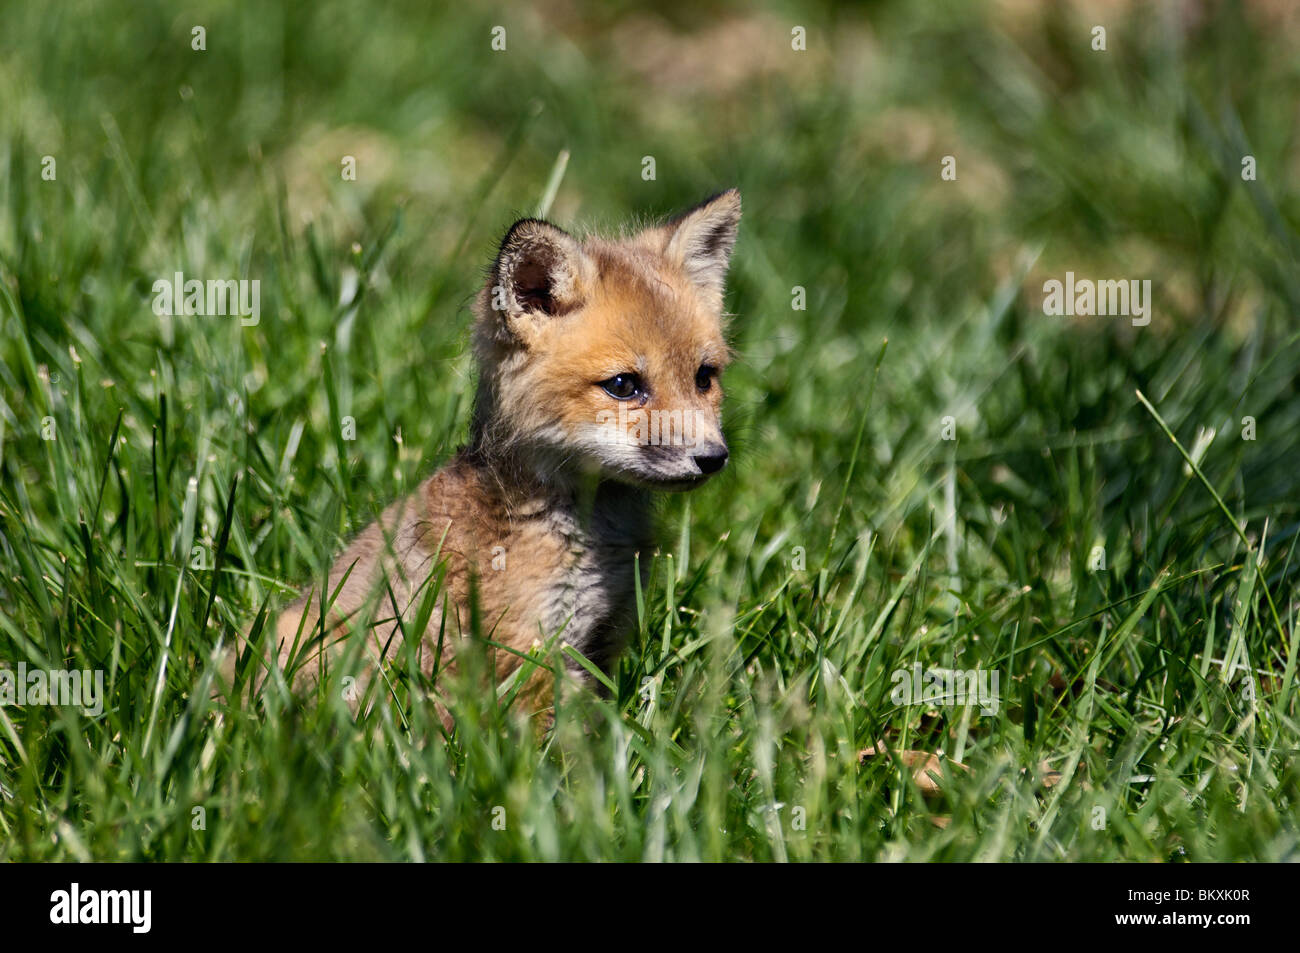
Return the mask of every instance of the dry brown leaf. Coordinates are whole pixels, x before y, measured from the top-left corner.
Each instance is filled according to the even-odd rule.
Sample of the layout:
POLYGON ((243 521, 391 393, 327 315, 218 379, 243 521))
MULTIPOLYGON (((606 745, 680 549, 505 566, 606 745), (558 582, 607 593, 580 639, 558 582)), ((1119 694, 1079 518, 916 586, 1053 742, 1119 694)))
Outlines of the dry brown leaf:
MULTIPOLYGON (((1049 761, 1045 760, 1038 765, 1037 774, 1037 781, 1044 790, 1049 790, 1057 786, 1063 779, 1064 775, 1059 771, 1052 768, 1049 761)), ((1085 791, 1092 789, 1086 778, 1083 776, 1084 770, 1082 766, 1076 772, 1074 780, 1085 791)), ((1022 771, 1023 775, 1028 771, 1022 771)))
POLYGON ((941 790, 940 783, 953 768, 963 771, 970 771, 966 765, 928 752, 904 749, 891 751, 881 742, 859 751, 859 760, 861 764, 874 757, 887 757, 891 754, 912 771, 912 778, 924 796, 933 796, 939 794, 941 790))

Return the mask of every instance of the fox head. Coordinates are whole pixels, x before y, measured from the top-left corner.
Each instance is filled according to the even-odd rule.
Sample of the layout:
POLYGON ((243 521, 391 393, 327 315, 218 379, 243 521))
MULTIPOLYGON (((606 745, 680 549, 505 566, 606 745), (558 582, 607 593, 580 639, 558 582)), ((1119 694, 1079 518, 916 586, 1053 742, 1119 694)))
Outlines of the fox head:
POLYGON ((472 445, 480 454, 504 454, 547 479, 585 473, 636 485, 664 489, 689 489, 705 481, 727 463, 728 450, 721 426, 721 374, 731 356, 722 331, 725 280, 741 214, 740 194, 734 189, 722 193, 662 224, 621 239, 577 238, 547 222, 524 218, 509 229, 476 304, 475 349, 481 371, 472 445))

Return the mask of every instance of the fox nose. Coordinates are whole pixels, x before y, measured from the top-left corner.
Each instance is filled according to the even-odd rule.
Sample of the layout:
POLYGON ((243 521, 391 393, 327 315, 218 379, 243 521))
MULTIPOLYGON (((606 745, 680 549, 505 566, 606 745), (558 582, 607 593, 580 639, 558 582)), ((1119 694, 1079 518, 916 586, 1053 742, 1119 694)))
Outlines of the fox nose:
POLYGON ((705 448, 706 453, 692 457, 702 474, 712 474, 722 469, 726 463, 729 455, 725 445, 714 445, 705 448))

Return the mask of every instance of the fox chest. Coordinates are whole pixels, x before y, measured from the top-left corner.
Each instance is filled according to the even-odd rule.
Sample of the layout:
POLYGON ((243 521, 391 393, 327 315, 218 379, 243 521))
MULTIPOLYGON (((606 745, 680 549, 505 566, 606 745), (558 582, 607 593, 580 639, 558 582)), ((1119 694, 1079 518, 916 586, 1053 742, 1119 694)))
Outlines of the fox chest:
POLYGON ((635 589, 636 556, 639 551, 648 556, 644 522, 634 513, 597 508, 584 519, 569 510, 546 511, 520 538, 531 556, 527 582, 528 596, 516 603, 527 610, 519 614, 518 621, 532 627, 532 637, 567 642, 596 664, 606 667, 618 650, 632 620, 635 589))

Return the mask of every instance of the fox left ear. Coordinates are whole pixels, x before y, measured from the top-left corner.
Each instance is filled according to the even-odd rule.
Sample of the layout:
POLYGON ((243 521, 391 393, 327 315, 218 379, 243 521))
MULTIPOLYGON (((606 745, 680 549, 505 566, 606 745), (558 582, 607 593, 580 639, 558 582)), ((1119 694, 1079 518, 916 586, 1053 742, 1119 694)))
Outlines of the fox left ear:
POLYGON ((735 244, 741 211, 741 194, 733 188, 712 197, 670 221, 664 228, 668 236, 664 251, 665 257, 681 268, 691 280, 717 307, 721 307, 731 254, 735 244))
POLYGON ((493 271, 492 308, 503 312, 508 323, 527 318, 532 319, 554 317, 568 313, 581 303, 586 274, 590 271, 590 265, 577 240, 561 229, 542 220, 524 219, 514 224, 503 239, 493 271))

